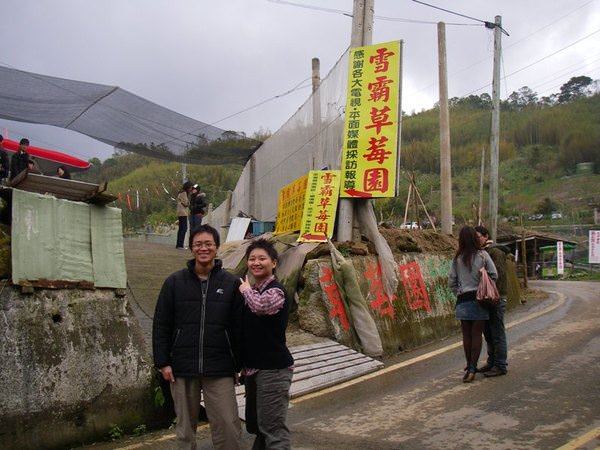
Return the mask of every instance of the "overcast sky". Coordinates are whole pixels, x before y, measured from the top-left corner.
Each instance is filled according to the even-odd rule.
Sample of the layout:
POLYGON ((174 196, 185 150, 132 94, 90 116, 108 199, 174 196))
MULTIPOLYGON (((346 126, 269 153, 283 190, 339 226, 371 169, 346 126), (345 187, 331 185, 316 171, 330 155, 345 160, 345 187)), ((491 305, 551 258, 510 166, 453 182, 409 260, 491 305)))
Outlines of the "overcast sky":
MULTIPOLYGON (((2 0, 3 21, 0 28, 1 64, 47 75, 119 86, 154 102, 201 121, 212 123, 228 115, 288 90, 310 76, 311 58, 320 57, 322 77, 326 74, 349 44, 352 19, 342 14, 307 9, 266 0, 2 0)), ((587 75, 595 79, 600 78, 600 0, 461 0, 451 1, 431 0, 427 1, 490 22, 499 14, 510 36, 503 36, 503 75, 508 76, 500 91, 503 98, 525 84, 543 96, 553 93, 572 76, 587 75), (518 70, 534 62, 530 69, 518 70), (535 62, 556 52, 541 62, 535 62)), ((402 110, 409 112, 431 107, 437 99, 437 32, 435 24, 417 24, 375 19, 373 43, 402 39, 404 43, 402 110)), ((450 97, 461 96, 492 82, 493 31, 480 26, 448 26, 446 30, 450 97)), ((0 120, 0 129, 7 130, 12 139, 27 134, 33 144, 58 149, 85 158, 110 156, 112 148, 81 135, 52 128, 0 120)), ((218 124, 222 128, 251 133, 261 127, 276 131, 305 100, 311 91, 308 87, 218 124)), ((476 22, 427 7, 408 0, 375 0, 375 15, 380 16, 436 22, 440 20, 472 25, 476 22)), ((295 3, 351 11, 353 0, 289 0, 295 3)), ((491 92, 490 86, 474 93, 491 92)))

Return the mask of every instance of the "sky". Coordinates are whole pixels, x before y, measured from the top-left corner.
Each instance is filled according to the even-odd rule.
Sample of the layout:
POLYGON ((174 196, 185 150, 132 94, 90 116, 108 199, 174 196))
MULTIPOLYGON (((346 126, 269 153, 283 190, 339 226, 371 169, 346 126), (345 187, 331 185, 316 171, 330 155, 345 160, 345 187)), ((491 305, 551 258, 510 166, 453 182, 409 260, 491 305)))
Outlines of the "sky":
MULTIPOLYGON (((217 2, 194 0, 3 0, 3 21, 0 29, 1 65, 52 76, 119 86, 156 103, 203 122, 212 123, 299 85, 304 87, 252 110, 218 123, 217 127, 251 134, 261 128, 275 132, 310 95, 311 58, 319 57, 323 78, 349 45, 352 19, 344 14, 294 6, 288 3, 352 12, 352 0, 221 0, 217 2)), ((429 0, 427 2, 479 19, 493 22, 496 15, 502 16, 502 26, 511 36, 503 35, 502 99, 525 84, 541 95, 554 93, 573 76, 584 75, 600 79, 600 0, 457 0, 453 1, 429 0)), ((493 45, 493 33, 479 22, 440 11, 409 0, 375 0, 373 43, 400 40, 404 41, 402 109, 408 113, 429 108, 438 100, 437 21, 446 21, 449 97, 491 92, 493 45), (407 19, 434 23, 411 23, 383 18, 407 19)), ((14 139, 28 135, 32 144, 61 150, 84 159, 109 157, 114 149, 85 136, 53 127, 0 120, 0 132, 14 139)))

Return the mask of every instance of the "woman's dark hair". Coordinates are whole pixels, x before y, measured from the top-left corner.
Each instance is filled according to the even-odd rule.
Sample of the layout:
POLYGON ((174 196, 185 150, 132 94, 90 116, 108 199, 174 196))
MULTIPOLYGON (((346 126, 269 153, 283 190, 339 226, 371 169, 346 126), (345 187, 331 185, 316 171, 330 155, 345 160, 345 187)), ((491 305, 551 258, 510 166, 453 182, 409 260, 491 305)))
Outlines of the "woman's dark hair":
POLYGON ((470 226, 464 226, 459 233, 459 246, 455 256, 455 260, 461 257, 464 264, 471 270, 473 256, 478 252, 479 248, 475 229, 470 226))
POLYGON ((187 192, 193 185, 194 184, 190 181, 186 181, 183 185, 181 191, 179 192, 187 192))
POLYGON ((263 249, 269 256, 273 261, 278 261, 278 253, 275 248, 273 244, 264 238, 260 238, 253 241, 248 247, 245 254, 246 261, 249 257, 251 252, 256 249, 263 249))
POLYGON ((208 233, 212 235, 217 248, 219 248, 220 244, 220 238, 219 234, 217 230, 211 226, 206 224, 204 225, 200 225, 196 226, 190 231, 189 242, 189 248, 192 248, 192 245, 194 236, 200 233, 208 233))

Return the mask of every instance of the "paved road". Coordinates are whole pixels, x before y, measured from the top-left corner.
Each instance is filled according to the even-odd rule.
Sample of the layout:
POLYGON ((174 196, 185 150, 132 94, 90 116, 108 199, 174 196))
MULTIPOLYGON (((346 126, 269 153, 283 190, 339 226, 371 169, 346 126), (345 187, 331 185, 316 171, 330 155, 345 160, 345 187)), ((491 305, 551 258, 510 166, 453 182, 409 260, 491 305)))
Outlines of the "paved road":
POLYGON ((555 448, 600 425, 600 283, 540 282, 534 286, 564 293, 567 301, 553 312, 511 328, 509 332, 509 374, 489 380, 479 376, 473 384, 461 383, 463 362, 460 348, 456 349, 378 379, 300 404, 291 410, 290 418, 296 446, 304 448, 333 449, 405 449, 491 448, 496 449, 555 448))
MULTIPOLYGON (((463 362, 462 348, 456 347, 427 358, 428 351, 438 351, 451 342, 442 343, 400 357, 406 359, 418 356, 423 360, 345 388, 294 403, 289 412, 289 424, 292 430, 295 449, 514 449, 547 449, 556 448, 591 430, 600 430, 600 283, 568 282, 535 282, 534 287, 564 293, 554 311, 511 327, 509 331, 509 375, 487 380, 480 375, 472 385, 461 382, 463 362)), ((113 444, 109 448, 138 449, 164 449, 173 446, 172 434, 162 432, 135 442, 113 444)), ((199 429, 200 448, 209 450, 208 429, 199 429)), ((582 448, 598 448, 600 440, 594 440, 582 448)), ((524 314, 510 313, 513 322, 524 314)), ((248 434, 245 443, 252 443, 248 434)))

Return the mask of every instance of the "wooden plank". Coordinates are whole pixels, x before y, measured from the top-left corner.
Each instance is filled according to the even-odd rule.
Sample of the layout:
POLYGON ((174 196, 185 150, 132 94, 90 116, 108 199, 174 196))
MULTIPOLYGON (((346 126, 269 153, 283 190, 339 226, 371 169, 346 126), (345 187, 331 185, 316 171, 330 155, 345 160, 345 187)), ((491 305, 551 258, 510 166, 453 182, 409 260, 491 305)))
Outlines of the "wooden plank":
POLYGON ((369 360, 362 359, 357 361, 353 360, 340 362, 336 364, 331 364, 326 366, 320 367, 305 371, 301 373, 294 377, 293 382, 298 382, 309 379, 313 378, 317 378, 329 374, 334 373, 341 370, 352 367, 359 367, 364 364, 370 364, 373 362, 369 360))
POLYGON ((308 351, 302 352, 302 354, 298 355, 293 354, 295 360, 301 361, 303 359, 309 357, 321 355, 329 355, 337 353, 348 348, 340 347, 330 347, 323 350, 319 349, 308 351))
POLYGON ((320 361, 300 366, 299 368, 294 368, 294 375, 301 374, 307 372, 324 367, 330 366, 334 366, 338 364, 350 362, 354 362, 355 363, 360 360, 364 360, 363 355, 350 355, 346 356, 343 356, 330 361, 320 361))
POLYGON ((340 344, 336 342, 332 341, 324 341, 324 342, 313 344, 309 344, 297 346, 290 348, 290 353, 294 354, 305 351, 306 350, 313 350, 319 348, 323 348, 335 346, 340 346, 340 344))
MULTIPOLYGON (((350 380, 359 376, 367 374, 383 368, 384 364, 343 345, 333 341, 325 341, 321 343, 305 345, 291 348, 290 351, 295 359, 293 376, 290 391, 290 397, 293 398, 350 380)), ((239 416, 243 420, 245 416, 245 386, 236 386, 235 390, 239 416)))
POLYGON ((371 362, 349 368, 348 368, 335 372, 328 373, 314 378, 293 383, 291 389, 291 396, 292 398, 329 387, 371 372, 378 370, 382 367, 380 364, 371 362))
POLYGON ((298 367, 321 361, 328 361, 346 356, 353 355, 357 353, 351 350, 347 350, 345 351, 340 351, 333 354, 319 355, 302 359, 300 360, 296 359, 297 364, 295 364, 295 367, 298 367))

